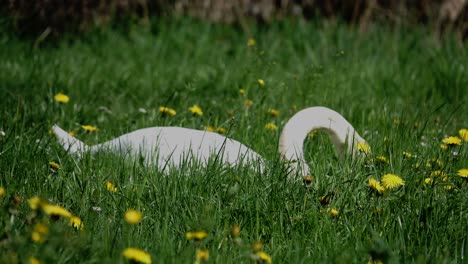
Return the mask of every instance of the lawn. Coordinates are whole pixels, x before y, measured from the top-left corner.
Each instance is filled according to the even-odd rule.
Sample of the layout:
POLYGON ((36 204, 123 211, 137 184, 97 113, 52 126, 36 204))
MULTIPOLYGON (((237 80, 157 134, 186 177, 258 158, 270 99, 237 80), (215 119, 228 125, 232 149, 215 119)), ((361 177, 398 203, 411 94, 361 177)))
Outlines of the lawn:
POLYGON ((189 19, 155 22, 151 28, 133 25, 123 29, 98 30, 79 37, 46 42, 37 48, 29 41, 4 33, 0 36, 0 187, 0 263, 33 263, 32 258, 43 263, 128 263, 122 252, 127 248, 138 248, 150 254, 153 263, 194 263, 197 250, 209 250, 209 263, 261 263, 259 250, 270 256, 273 263, 365 263, 373 260, 388 263, 465 263, 468 257, 468 179, 461 169, 468 169, 468 136, 458 131, 468 127, 468 46, 449 37, 436 43, 426 29, 418 27, 392 29, 385 26, 374 26, 365 34, 350 26, 329 22, 282 21, 266 26, 250 26, 250 35, 233 26, 211 24, 189 19), (155 126, 178 126, 197 129, 212 129, 246 144, 269 161, 263 174, 246 167, 228 168, 212 162, 207 168, 198 167, 175 169, 166 174, 141 162, 106 153, 87 155, 79 160, 64 151, 49 130, 56 123, 86 143, 92 145, 140 128, 155 126), (287 165, 278 158, 278 140, 282 127, 293 114, 304 108, 319 105, 331 108, 342 114, 368 142, 372 150, 361 159, 338 158, 328 137, 322 132, 312 133, 304 142, 306 157, 314 180, 306 185, 298 174, 295 181, 287 181, 287 165), (395 174, 405 181, 403 185, 380 192, 369 187, 369 179, 381 180, 385 174, 395 174), (69 216, 50 216, 46 208, 58 204, 82 221, 71 226, 69 216), (123 215, 131 208, 141 213, 141 219, 126 220, 123 215), (57 102, 54 97, 61 92, 69 97, 68 103, 57 102), (196 230, 208 235, 203 239, 188 239, 196 230), (462 140, 445 145, 442 140, 456 135, 462 140), (160 113, 160 106, 175 109, 176 115, 160 113), (188 110, 197 104, 204 113, 198 116, 188 110), (82 125, 97 127, 96 131, 86 131, 82 125))

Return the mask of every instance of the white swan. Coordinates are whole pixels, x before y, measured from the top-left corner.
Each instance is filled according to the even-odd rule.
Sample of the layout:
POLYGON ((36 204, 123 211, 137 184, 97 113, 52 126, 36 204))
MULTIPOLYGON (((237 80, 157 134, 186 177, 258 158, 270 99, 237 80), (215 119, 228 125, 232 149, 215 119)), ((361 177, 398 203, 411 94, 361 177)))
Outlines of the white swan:
MULTIPOLYGON (((100 150, 106 150, 123 154, 142 155, 149 164, 156 164, 162 171, 170 165, 178 167, 183 162, 195 159, 205 165, 210 158, 215 157, 223 164, 234 166, 240 165, 259 164, 260 172, 264 170, 265 159, 257 153, 236 140, 211 132, 179 127, 155 127, 136 130, 106 142, 93 146, 88 146, 59 127, 55 124, 52 129, 65 149, 71 153, 76 154, 80 157, 87 151, 93 153, 100 150)), ((316 130, 324 130, 329 134, 340 156, 344 150, 354 152, 356 143, 365 143, 364 139, 360 137, 350 123, 339 114, 331 109, 323 107, 311 107, 298 112, 287 122, 280 136, 279 149, 282 159, 295 162, 290 164, 303 176, 310 175, 310 171, 304 159, 303 143, 309 132, 316 130)))

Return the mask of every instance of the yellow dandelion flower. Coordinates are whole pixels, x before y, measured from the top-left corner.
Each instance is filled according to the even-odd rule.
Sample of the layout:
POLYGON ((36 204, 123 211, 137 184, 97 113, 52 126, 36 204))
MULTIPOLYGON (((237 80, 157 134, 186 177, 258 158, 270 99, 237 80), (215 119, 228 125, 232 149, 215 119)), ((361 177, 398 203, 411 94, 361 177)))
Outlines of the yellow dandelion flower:
POLYGON ((359 142, 356 146, 357 146, 358 151, 362 152, 360 153, 369 154, 371 152, 371 148, 367 143, 363 142, 359 142))
POLYGON ((415 156, 411 153, 406 151, 403 151, 403 157, 409 159, 414 157, 415 156))
POLYGON ((115 186, 111 181, 107 181, 106 184, 106 189, 111 192, 117 192, 118 190, 117 186, 116 188, 115 186))
POLYGON ((51 168, 52 169, 57 170, 61 169, 61 166, 57 163, 53 161, 51 161, 50 160, 49 165, 51 168))
POLYGON ((204 130, 211 132, 214 132, 215 131, 215 127, 211 126, 206 126, 205 125, 204 130))
POLYGON ((336 217, 339 216, 339 211, 337 209, 333 208, 327 208, 327 212, 329 212, 332 217, 336 217))
POLYGON ((249 38, 247 41, 247 46, 252 47, 256 45, 256 40, 253 38, 249 38))
POLYGON ((40 264, 41 263, 38 259, 34 257, 30 257, 29 260, 29 264, 40 264))
POLYGON ((442 144, 441 143, 440 148, 445 151, 446 150, 448 149, 448 145, 446 144, 442 144))
POLYGON ((270 131, 275 131, 277 130, 277 126, 275 124, 271 123, 267 123, 265 126, 265 130, 266 129, 270 131))
POLYGON ((189 240, 193 240, 200 241, 204 239, 208 236, 208 233, 204 231, 195 231, 193 232, 187 232, 186 235, 186 239, 189 240))
POLYGON ((215 130, 219 133, 222 134, 226 133, 226 129, 221 127, 219 127, 215 130))
POLYGON ((76 131, 72 130, 68 131, 68 134, 71 136, 75 136, 76 135, 76 131))
POLYGON ((240 236, 240 228, 238 224, 233 224, 231 231, 231 236, 235 238, 240 236))
POLYGON ((264 87, 265 85, 265 81, 262 79, 258 79, 257 81, 260 87, 264 87))
POLYGON ((447 191, 449 191, 453 189, 453 186, 451 185, 448 185, 444 186, 444 189, 447 191))
POLYGON ((314 178, 314 177, 310 175, 305 175, 307 176, 303 176, 303 182, 305 185, 309 185, 313 182, 314 178))
POLYGON ((255 252, 257 252, 262 251, 263 245, 264 244, 260 241, 256 241, 258 242, 254 242, 251 246, 252 250, 255 252))
POLYGON ((462 140, 466 142, 468 142, 468 129, 462 128, 464 129, 460 129, 459 131, 459 135, 462 140))
POLYGON ((81 219, 80 218, 76 216, 73 216, 70 218, 69 225, 78 230, 82 230, 84 227, 84 226, 81 219))
POLYGON ((445 144, 449 146, 461 145, 461 141, 462 142, 460 138, 456 136, 452 136, 445 138, 441 141, 445 144))
POLYGON ((31 238, 34 242, 41 243, 45 241, 45 236, 46 236, 48 232, 48 228, 45 224, 41 223, 38 223, 34 225, 34 230, 31 235, 31 238))
POLYGON ((194 115, 202 116, 203 115, 203 111, 202 111, 201 107, 198 106, 198 105, 194 105, 190 107, 189 108, 188 110, 194 115))
POLYGON ((59 103, 63 103, 64 104, 68 103, 70 99, 69 96, 66 95, 62 93, 59 93, 54 96, 54 100, 59 103))
POLYGON ((458 169, 457 175, 463 178, 468 179, 468 169, 460 169, 459 171, 458 169))
POLYGON ((378 156, 375 158, 377 162, 383 164, 387 164, 389 163, 388 159, 384 156, 378 156))
POLYGON ((248 107, 252 105, 253 105, 254 102, 252 100, 248 100, 248 99, 244 101, 243 104, 248 107))
POLYGON ((196 252, 196 263, 205 262, 203 261, 208 261, 209 257, 209 250, 205 249, 197 249, 196 252))
POLYGON ((81 128, 85 130, 87 132, 94 132, 98 130, 98 128, 94 126, 90 125, 82 125, 81 128))
POLYGON ((373 178, 370 178, 368 181, 368 185, 372 190, 376 191, 380 194, 382 194, 385 190, 385 189, 380 183, 380 182, 373 178))
POLYGON ((0 187, 0 198, 4 196, 5 192, 5 188, 1 186, 0 187))
POLYGON ((163 115, 175 116, 176 115, 176 111, 175 110, 168 107, 162 106, 159 107, 159 112, 163 115))
POLYGON ((142 220, 142 213, 136 210, 130 209, 126 211, 125 216, 125 221, 129 223, 130 224, 137 224, 141 222, 142 220))
POLYGON ((42 204, 42 208, 44 212, 48 215, 52 217, 63 217, 70 218, 72 215, 68 210, 58 205, 42 204))
POLYGON ((140 249, 136 248, 126 248, 122 253, 125 258, 126 258, 132 262, 148 264, 152 264, 151 255, 144 251, 140 249))
POLYGON ((256 253, 256 254, 259 259, 261 263, 266 263, 270 264, 272 263, 272 259, 271 256, 263 251, 259 251, 257 252, 256 253))
POLYGON ((441 176, 444 177, 448 176, 447 173, 444 172, 440 170, 436 170, 432 172, 431 175, 433 177, 441 176))
POLYGON ((428 184, 433 184, 434 180, 432 179, 434 178, 428 177, 427 178, 426 177, 424 181, 426 185, 427 184, 430 185, 428 184))
POLYGON ((399 186, 403 186, 405 183, 405 181, 398 176, 394 174, 387 174, 383 176, 381 180, 383 187, 387 189, 391 189, 395 188, 399 186))
POLYGON ((275 117, 277 117, 279 115, 279 111, 275 109, 268 109, 267 113, 272 116, 275 117))
POLYGON ((244 95, 245 94, 245 90, 243 89, 239 89, 239 94, 244 95))
POLYGON ((35 210, 37 209, 44 203, 42 199, 37 196, 35 196, 28 199, 28 203, 29 203, 31 209, 35 210))

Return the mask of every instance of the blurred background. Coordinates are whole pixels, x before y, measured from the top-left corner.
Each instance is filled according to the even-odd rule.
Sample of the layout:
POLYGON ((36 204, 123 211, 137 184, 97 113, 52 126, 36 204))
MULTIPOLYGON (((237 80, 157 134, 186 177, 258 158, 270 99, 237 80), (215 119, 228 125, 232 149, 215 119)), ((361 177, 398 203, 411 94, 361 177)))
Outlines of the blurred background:
POLYGON ((165 19, 180 16, 189 16, 212 22, 233 24, 239 26, 248 33, 247 21, 254 21, 259 24, 268 24, 274 21, 296 17, 308 20, 325 19, 333 21, 340 20, 357 26, 360 32, 364 33, 376 23, 382 23, 397 27, 412 25, 422 25, 429 28, 436 38, 441 38, 446 32, 454 32, 459 40, 466 40, 468 30, 468 0, 441 0, 437 1, 423 0, 394 1, 390 0, 99 0, 33 0, 3 0, 0 9, 3 28, 21 36, 38 37, 43 38, 60 36, 64 33, 81 33, 105 26, 126 25, 134 22, 151 27, 155 19, 165 19))

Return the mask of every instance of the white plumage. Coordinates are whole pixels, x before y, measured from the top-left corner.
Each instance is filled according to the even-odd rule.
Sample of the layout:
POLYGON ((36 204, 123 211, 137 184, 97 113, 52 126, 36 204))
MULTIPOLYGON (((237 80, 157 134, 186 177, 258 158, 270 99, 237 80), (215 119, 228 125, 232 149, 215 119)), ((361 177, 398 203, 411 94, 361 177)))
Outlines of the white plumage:
MULTIPOLYGON (((243 165, 258 165, 262 172, 265 166, 265 160, 257 153, 240 142, 218 134, 211 132, 179 127, 155 127, 136 130, 106 142, 89 147, 54 124, 53 130, 65 150, 80 157, 87 151, 92 153, 102 150, 123 154, 140 155, 144 157, 148 164, 153 164, 162 169, 172 166, 179 167, 183 162, 195 160, 205 165, 210 158, 215 158, 223 164, 232 166, 243 165)), ((344 150, 353 151, 356 143, 365 142, 348 122, 338 113, 328 108, 322 107, 311 107, 298 112, 287 122, 280 136, 279 151, 283 159, 289 161, 296 161, 291 165, 304 176, 310 174, 309 168, 304 160, 303 143, 308 133, 314 130, 324 130, 329 134, 340 156, 344 150)))

